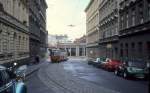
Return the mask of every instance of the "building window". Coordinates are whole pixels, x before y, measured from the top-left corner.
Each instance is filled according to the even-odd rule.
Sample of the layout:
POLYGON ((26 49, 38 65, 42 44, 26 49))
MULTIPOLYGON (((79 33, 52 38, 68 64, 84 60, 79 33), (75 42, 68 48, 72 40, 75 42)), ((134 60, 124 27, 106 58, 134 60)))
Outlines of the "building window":
POLYGON ((150 1, 148 4, 148 15, 150 21, 150 1))
POLYGON ((121 43, 120 46, 120 57, 123 58, 123 43, 121 43))
POLYGON ((126 43, 125 46, 126 57, 128 57, 128 43, 126 43))
POLYGON ((143 5, 141 3, 139 6, 139 15, 140 23, 141 25, 144 21, 143 9, 143 5))
POLYGON ((13 48, 15 52, 16 48, 16 41, 15 41, 17 37, 16 31, 15 33, 14 31, 13 38, 13 48))
POLYGON ((131 49, 132 53, 131 58, 134 58, 135 56, 135 43, 131 43, 131 49))
POLYGON ((11 33, 7 32, 7 38, 8 36, 7 41, 7 52, 10 52, 10 44, 11 46, 10 41, 10 34, 11 33))
POLYGON ((106 36, 106 32, 104 30, 103 35, 103 40, 106 36))
POLYGON ((126 28, 130 27, 129 26, 129 15, 127 11, 126 18, 126 28))
POLYGON ((135 9, 132 9, 132 17, 131 22, 133 27, 135 24, 135 9))
POLYGON ((131 46, 133 50, 135 47, 135 43, 132 43, 131 46))
POLYGON ((120 22, 121 28, 122 30, 123 28, 123 23, 124 19, 122 15, 121 18, 121 22, 120 20, 121 24, 120 22))
POLYGON ((2 30, 0 30, 0 52, 2 52, 2 30))
POLYGON ((18 38, 19 48, 19 52, 21 49, 21 36, 19 36, 18 38))
POLYGON ((138 50, 141 58, 143 51, 143 43, 142 42, 138 42, 138 50))

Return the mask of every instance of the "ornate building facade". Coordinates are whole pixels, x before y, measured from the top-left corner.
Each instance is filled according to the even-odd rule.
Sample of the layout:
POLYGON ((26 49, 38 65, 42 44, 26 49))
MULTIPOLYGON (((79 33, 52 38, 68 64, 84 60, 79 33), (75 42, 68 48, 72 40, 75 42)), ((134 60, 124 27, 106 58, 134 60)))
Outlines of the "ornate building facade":
POLYGON ((28 28, 29 24, 28 15, 28 7, 27 0, 0 0, 0 64, 6 64, 16 62, 20 63, 27 62, 27 61, 29 58, 29 32, 28 28))
POLYGON ((30 57, 31 59, 35 57, 36 55, 40 55, 40 56, 44 55, 44 54, 46 51, 46 49, 48 45, 48 31, 46 29, 46 13, 47 5, 45 0, 28 0, 29 6, 29 24, 30 40, 30 57))
POLYGON ((88 5, 85 10, 86 14, 86 35, 87 41, 86 39, 87 43, 86 49, 87 53, 87 56, 90 57, 94 58, 99 56, 99 47, 98 43, 99 39, 99 30, 98 26, 99 22, 99 13, 98 9, 99 3, 102 1, 100 0, 91 0, 89 4, 88 5))
POLYGON ((130 59, 135 59, 150 60, 150 25, 150 1, 148 0, 122 0, 122 2, 120 2, 120 24, 119 29, 120 27, 119 35, 120 33, 120 38, 118 46, 120 47, 120 51, 119 56, 122 58, 126 57, 130 59))
POLYGON ((119 33, 119 4, 120 0, 102 0, 101 4, 99 6, 99 15, 100 13, 99 20, 99 45, 100 49, 99 47, 100 56, 102 56, 115 59, 119 58, 118 53, 118 49, 119 33))
POLYGON ((85 10, 86 14, 86 18, 87 34, 87 53, 88 57, 97 58, 95 57, 103 56, 113 58, 118 58, 118 50, 117 46, 119 37, 118 31, 119 33, 119 4, 120 0, 91 0, 89 4, 85 10))

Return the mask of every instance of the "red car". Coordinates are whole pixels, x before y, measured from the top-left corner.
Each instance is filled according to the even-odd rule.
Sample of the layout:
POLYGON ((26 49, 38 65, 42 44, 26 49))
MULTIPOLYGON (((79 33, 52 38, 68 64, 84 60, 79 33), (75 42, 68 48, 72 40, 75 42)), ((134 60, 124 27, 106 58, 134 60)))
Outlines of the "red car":
POLYGON ((110 59, 106 60, 106 61, 103 67, 103 68, 110 71, 115 71, 116 67, 122 63, 121 61, 113 59, 110 59))

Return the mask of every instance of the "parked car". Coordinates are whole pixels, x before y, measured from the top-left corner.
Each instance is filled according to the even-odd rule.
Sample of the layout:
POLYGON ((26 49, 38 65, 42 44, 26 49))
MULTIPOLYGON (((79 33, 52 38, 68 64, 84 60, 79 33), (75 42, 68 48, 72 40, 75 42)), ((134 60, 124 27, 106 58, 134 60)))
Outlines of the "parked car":
POLYGON ((106 61, 103 65, 105 66, 103 68, 109 71, 115 71, 116 67, 120 65, 122 62, 118 60, 113 59, 110 59, 106 60, 106 61))
POLYGON ((94 66, 98 66, 96 65, 100 62, 100 58, 96 58, 96 60, 92 62, 93 67, 94 66))
POLYGON ((116 68, 115 73, 116 75, 120 75, 124 77, 125 78, 131 77, 140 78, 145 78, 145 72, 146 62, 139 60, 129 60, 127 61, 126 61, 121 64, 116 68))
POLYGON ((27 89, 25 84, 23 80, 24 77, 21 77, 24 75, 20 73, 25 69, 21 67, 20 68, 15 71, 17 72, 13 72, 12 67, 11 69, 7 69, 6 67, 0 65, 0 93, 27 93, 27 89))
POLYGON ((100 64, 98 64, 98 67, 104 69, 106 65, 106 63, 111 59, 107 58, 103 58, 105 59, 101 60, 100 64))
POLYGON ((92 65, 94 60, 93 58, 88 58, 87 61, 88 61, 88 65, 92 65))
POLYGON ((107 59, 106 57, 100 57, 99 61, 96 65, 96 67, 101 68, 103 64, 104 64, 107 59))
POLYGON ((92 59, 88 61, 88 64, 90 64, 97 67, 106 59, 103 57, 97 57, 99 58, 95 58, 97 59, 95 60, 92 59))

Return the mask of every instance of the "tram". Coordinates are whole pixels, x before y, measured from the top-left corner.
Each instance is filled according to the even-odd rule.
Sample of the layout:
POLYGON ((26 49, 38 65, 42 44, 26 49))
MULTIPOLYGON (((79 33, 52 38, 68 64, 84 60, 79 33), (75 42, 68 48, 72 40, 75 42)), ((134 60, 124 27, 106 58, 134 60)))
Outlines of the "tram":
POLYGON ((49 49, 49 55, 52 63, 58 63, 64 61, 68 60, 67 59, 67 52, 65 50, 57 49, 49 49))

